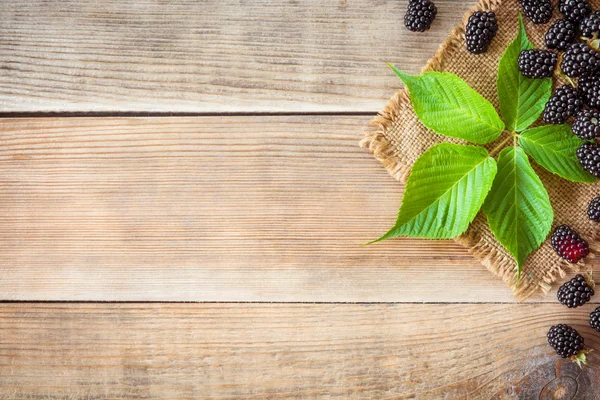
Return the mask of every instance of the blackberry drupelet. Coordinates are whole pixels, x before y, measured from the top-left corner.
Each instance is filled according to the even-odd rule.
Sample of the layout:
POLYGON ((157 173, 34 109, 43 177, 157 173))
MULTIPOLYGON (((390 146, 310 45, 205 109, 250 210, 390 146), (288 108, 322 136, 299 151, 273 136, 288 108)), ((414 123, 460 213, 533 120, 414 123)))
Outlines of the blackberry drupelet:
POLYGON ((574 22, 580 22, 592 12, 592 9, 588 1, 589 0, 559 0, 558 6, 559 10, 564 16, 565 18, 574 22))
POLYGON ((423 32, 429 29, 437 13, 437 9, 434 3, 429 0, 409 0, 408 8, 404 18, 405 26, 410 30, 416 32, 423 32))
POLYGON ((587 256, 589 253, 589 245, 581 236, 570 227, 565 225, 561 225, 554 230, 551 239, 552 246, 556 253, 562 258, 571 263, 576 263, 587 256))
POLYGON ((596 331, 600 332, 600 307, 598 307, 591 313, 590 314, 590 326, 596 330, 596 331))
POLYGON ((550 49, 555 49, 564 51, 571 44, 575 38, 577 33, 577 28, 574 22, 565 19, 561 19, 552 24, 545 35, 545 40, 546 46, 550 49))
POLYGON ((567 306, 569 308, 576 308, 583 305, 588 302, 595 293, 593 287, 593 282, 588 282, 582 274, 578 274, 573 278, 565 283, 558 289, 557 296, 560 303, 567 306))
POLYGON ((600 136, 600 112, 593 110, 584 110, 578 114, 576 119, 572 126, 572 132, 581 139, 586 140, 590 140, 600 136))
POLYGON ((572 78, 592 74, 600 68, 600 56, 598 53, 585 43, 574 43, 569 46, 564 54, 560 69, 568 76, 572 78))
POLYGON ((557 354, 564 358, 576 355, 584 348, 584 338, 573 328, 567 325, 561 324, 551 327, 547 335, 548 343, 553 347, 557 354))
POLYGON ((591 39, 596 35, 597 36, 600 32, 600 11, 595 11, 595 12, 586 17, 582 22, 580 26, 581 30, 581 35, 586 38, 591 39))
POLYGON ((595 197, 589 204, 587 209, 587 213, 590 220, 592 220, 596 222, 600 222, 600 197, 595 197))
POLYGON ((580 78, 578 82, 578 87, 582 98, 585 104, 593 108, 600 109, 600 75, 595 74, 593 75, 585 76, 580 78))
POLYGON ((531 78, 544 78, 552 76, 556 65, 557 57, 555 53, 547 50, 539 50, 536 49, 532 50, 522 50, 518 58, 518 66, 521 73, 525 76, 531 78))
POLYGON ((519 0, 523 10, 523 13, 535 24, 542 24, 547 23, 551 19, 553 11, 553 6, 551 0, 519 0))
POLYGON ((498 28, 496 17, 494 12, 475 11, 469 18, 466 28, 466 44, 468 51, 474 54, 480 54, 486 52, 492 40, 496 35, 498 28))
POLYGON ((563 124, 569 116, 576 116, 583 106, 583 102, 577 89, 570 85, 563 85, 554 92, 545 106, 543 117, 544 121, 551 124, 563 124))
POLYGON ((596 177, 600 179, 600 147, 599 145, 586 142, 579 147, 577 151, 577 156, 580 163, 585 170, 596 177))

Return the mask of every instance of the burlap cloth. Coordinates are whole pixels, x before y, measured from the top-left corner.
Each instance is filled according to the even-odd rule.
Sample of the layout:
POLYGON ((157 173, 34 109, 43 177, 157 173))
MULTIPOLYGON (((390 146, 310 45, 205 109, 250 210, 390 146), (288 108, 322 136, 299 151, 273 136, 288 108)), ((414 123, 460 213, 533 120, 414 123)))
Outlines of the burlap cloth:
MULTIPOLYGON (((519 6, 517 0, 482 0, 474 9, 495 11, 500 28, 487 53, 480 55, 472 55, 466 49, 464 41, 464 28, 470 12, 466 15, 461 24, 454 29, 435 55, 424 68, 424 71, 447 71, 458 75, 499 109, 496 87, 497 66, 505 48, 516 37, 519 6)), ((515 286, 515 262, 508 252, 500 245, 489 229, 484 215, 480 212, 467 232, 455 240, 463 245, 488 269, 513 288, 514 294, 520 301, 537 293, 547 293, 556 280, 565 276, 566 272, 587 269, 583 263, 572 265, 560 259, 553 250, 548 239, 527 259, 519 285, 515 286)), ((396 180, 405 181, 415 160, 432 145, 445 141, 461 143, 457 140, 450 140, 434 133, 423 126, 415 115, 406 91, 401 89, 372 122, 361 144, 369 149, 396 180)), ((600 184, 571 183, 546 171, 532 162, 548 191, 555 215, 553 228, 560 224, 569 224, 593 245, 598 237, 600 224, 593 223, 587 218, 586 209, 590 199, 600 195, 600 184)), ((529 38, 539 48, 544 48, 543 37, 550 24, 533 25, 524 17, 529 38)), ((592 0, 593 9, 600 9, 600 0, 592 0)), ((555 8, 553 21, 561 16, 555 8)), ((500 142, 489 144, 489 150, 500 142)), ((395 223, 390 219, 390 227, 395 223)))

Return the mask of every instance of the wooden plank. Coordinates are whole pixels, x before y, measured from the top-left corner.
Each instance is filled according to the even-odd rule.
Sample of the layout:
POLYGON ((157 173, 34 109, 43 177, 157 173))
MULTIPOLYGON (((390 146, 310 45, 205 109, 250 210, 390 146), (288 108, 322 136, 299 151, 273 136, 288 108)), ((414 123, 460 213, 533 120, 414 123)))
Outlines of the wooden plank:
POLYGON ((283 398, 306 399, 328 398, 361 399, 448 398, 491 399, 575 398, 582 400, 597 398, 594 384, 600 379, 599 356, 592 352, 590 367, 580 372, 576 366, 559 358, 546 343, 545 333, 553 323, 568 322, 579 330, 591 347, 600 345, 599 337, 587 324, 589 309, 570 310, 560 305, 405 305, 149 304, 1 304, 0 309, 0 398, 22 399, 105 398, 163 398, 260 399, 283 398))
POLYGON ((394 240, 367 247, 360 245, 380 235, 393 223, 403 190, 358 143, 369 117, 307 117, 83 118, 10 119, 1 121, 0 138, 0 300, 230 301, 465 302, 514 301, 508 288, 452 241, 394 240))
MULTIPOLYGON (((496 298, 506 299, 509 292, 459 246, 451 242, 398 241, 365 248, 360 245, 382 233, 393 221, 403 190, 357 142, 369 117, 217 117, 213 118, 77 118, 3 120, 0 136, 0 253, 0 298, 18 300, 183 300, 224 301, 420 301, 429 283, 422 279, 435 271, 458 286, 465 276, 497 287, 496 298), (412 289, 398 291, 412 281, 412 289)), ((465 294, 450 291, 436 300, 474 300, 484 289, 465 294)))
POLYGON ((253 0, 241 2, 237 0, 118 1, 107 0, 3 0, 0 20, 0 112, 81 111, 223 112, 378 111, 399 86, 399 82, 384 64, 392 61, 408 72, 418 72, 466 11, 475 3, 471 0, 438 0, 439 15, 428 33, 410 33, 402 23, 407 1, 342 0, 338 1, 253 0))

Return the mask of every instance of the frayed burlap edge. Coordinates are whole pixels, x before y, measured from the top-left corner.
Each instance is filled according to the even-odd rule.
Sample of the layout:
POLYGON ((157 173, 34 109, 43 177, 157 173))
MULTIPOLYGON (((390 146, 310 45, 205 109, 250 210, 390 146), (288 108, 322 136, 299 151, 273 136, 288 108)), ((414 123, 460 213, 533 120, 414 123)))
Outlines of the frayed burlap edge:
MULTIPOLYGON (((567 270, 578 271, 583 269, 584 264, 580 263, 573 265, 563 261, 556 265, 543 276, 543 281, 522 281, 516 286, 516 278, 512 259, 508 258, 497 249, 484 241, 481 235, 470 230, 454 240, 462 245, 484 266, 507 284, 512 287, 513 294, 520 302, 538 293, 547 294, 556 280, 565 277, 567 270)), ((391 129, 398 116, 401 109, 412 106, 407 91, 403 89, 397 92, 390 100, 384 109, 371 121, 370 126, 360 143, 361 147, 366 148, 379 160, 394 179, 405 183, 411 171, 410 163, 386 138, 385 132, 391 129)), ((424 67, 423 71, 436 71, 443 70, 445 61, 453 56, 455 51, 464 44, 465 27, 467 20, 471 13, 477 10, 485 10, 494 11, 502 4, 502 0, 482 0, 474 8, 465 15, 462 23, 453 30, 445 42, 441 44, 435 55, 424 67)), ((599 229, 593 239, 592 246, 598 246, 597 241, 600 235, 599 229)))

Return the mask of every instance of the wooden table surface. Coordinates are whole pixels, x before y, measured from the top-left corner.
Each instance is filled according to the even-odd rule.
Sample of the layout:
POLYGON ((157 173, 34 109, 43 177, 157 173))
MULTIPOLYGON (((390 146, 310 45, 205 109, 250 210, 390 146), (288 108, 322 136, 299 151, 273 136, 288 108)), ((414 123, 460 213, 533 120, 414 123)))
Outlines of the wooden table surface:
MULTIPOLYGON (((402 24, 406 0, 9 0, 0 1, 0 399, 99 399, 103 398, 330 399, 598 399, 599 367, 580 370, 556 357, 544 338, 552 323, 572 323, 599 351, 600 338, 586 323, 592 305, 573 312, 558 304, 553 294, 518 305, 507 287, 454 242, 399 239, 361 248, 361 244, 382 234, 393 222, 404 189, 358 143, 370 119, 401 86, 384 62, 393 62, 404 70, 416 74, 474 2, 465 0, 437 0, 439 13, 429 33, 409 33, 402 24)), ((591 354, 592 365, 600 363, 600 354, 591 354)))

